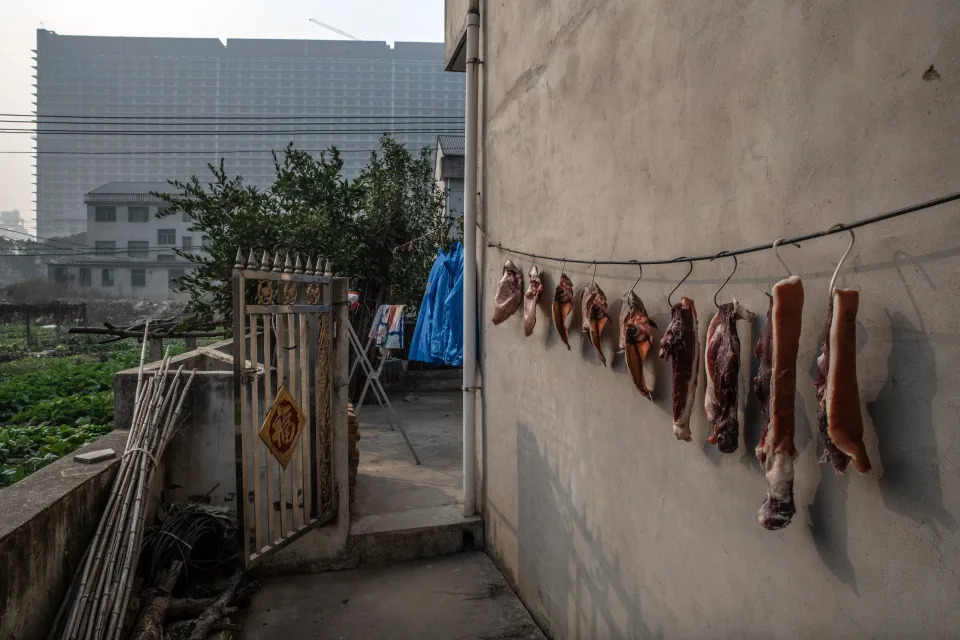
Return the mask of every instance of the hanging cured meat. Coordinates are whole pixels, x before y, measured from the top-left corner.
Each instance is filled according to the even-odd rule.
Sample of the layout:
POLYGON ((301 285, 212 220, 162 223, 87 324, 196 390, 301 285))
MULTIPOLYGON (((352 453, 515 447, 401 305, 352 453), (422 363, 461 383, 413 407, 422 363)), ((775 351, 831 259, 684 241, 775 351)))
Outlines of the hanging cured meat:
POLYGON ((542 290, 542 283, 537 266, 534 263, 529 272, 529 284, 524 296, 523 304, 524 312, 524 332, 528 338, 533 332, 536 321, 536 308, 539 296, 542 290))
POLYGON ((499 282, 494 302, 495 306, 492 321, 495 326, 503 322, 516 312, 520 305, 522 294, 522 274, 509 258, 504 263, 502 276, 499 282))
POLYGON ((624 350, 627 368, 636 387, 641 394, 648 399, 652 401, 652 386, 647 385, 643 368, 646 357, 652 343, 657 326, 648 316, 643 302, 632 290, 622 297, 620 320, 620 349, 624 350))
POLYGON ((821 354, 818 358, 818 375, 816 383, 817 397, 819 401, 818 426, 826 444, 820 462, 830 462, 838 474, 843 474, 851 458, 858 472, 865 473, 872 469, 863 441, 863 426, 856 368, 856 316, 860 297, 856 290, 844 290, 833 288, 829 306, 821 354))
POLYGON ((586 285, 582 293, 582 329, 584 333, 589 333, 590 340, 597 352, 601 362, 606 366, 606 359, 602 348, 601 335, 609 320, 607 299, 604 293, 594 281, 586 285))
POLYGON ((566 324, 566 319, 573 309, 573 286, 571 281, 566 274, 562 273, 554 294, 554 300, 552 308, 554 323, 558 333, 563 343, 570 349, 568 331, 566 324))
POLYGON ((730 453, 737 450, 739 437, 738 396, 741 346, 736 324, 737 320, 752 321, 757 317, 735 299, 730 303, 720 305, 717 313, 710 322, 707 333, 705 352, 706 389, 704 406, 707 418, 712 423, 712 432, 707 441, 716 445, 721 453, 730 453))
POLYGON ((679 303, 673 305, 671 309, 671 320, 661 339, 659 351, 659 357, 672 359, 672 382, 673 432, 678 439, 691 441, 691 434, 689 424, 695 397, 700 363, 699 358, 700 351, 696 310, 692 299, 683 297, 679 303))
POLYGON ((796 454, 794 442, 795 421, 794 410, 796 391, 796 364, 801 328, 801 319, 804 296, 802 283, 799 277, 792 276, 777 283, 773 288, 766 324, 755 351, 760 363, 758 374, 754 381, 754 388, 765 422, 756 454, 764 468, 768 487, 766 498, 758 512, 758 520, 766 529, 775 530, 787 526, 796 511, 793 494, 793 460, 796 454))

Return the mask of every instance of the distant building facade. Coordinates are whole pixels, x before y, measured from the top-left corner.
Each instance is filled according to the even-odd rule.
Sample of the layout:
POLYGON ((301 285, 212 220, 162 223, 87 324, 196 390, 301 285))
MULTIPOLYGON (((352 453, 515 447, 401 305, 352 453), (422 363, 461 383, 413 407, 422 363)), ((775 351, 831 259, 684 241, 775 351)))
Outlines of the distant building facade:
POLYGON ((4 237, 15 240, 27 240, 33 235, 28 232, 19 210, 14 209, 6 211, 0 211, 0 237, 4 237))
POLYGON ((463 183, 464 175, 464 135, 442 135, 437 137, 437 145, 435 159, 435 177, 438 187, 446 192, 445 207, 445 214, 455 220, 463 216, 464 187, 463 183))
POLYGON ((48 265, 48 278, 57 284, 73 289, 97 290, 106 296, 163 299, 177 296, 174 287, 175 280, 187 273, 192 264, 175 254, 174 249, 202 252, 209 238, 190 231, 190 218, 179 212, 161 218, 156 217, 164 203, 150 192, 163 192, 170 188, 168 184, 160 182, 113 182, 101 186, 87 193, 83 200, 86 206, 87 247, 78 250, 77 254, 48 265))
POLYGON ((37 210, 38 236, 61 236, 84 230, 83 194, 111 180, 138 181, 208 175, 207 164, 225 156, 228 174, 243 176, 248 184, 270 185, 274 174, 270 149, 280 150, 292 141, 301 149, 320 150, 335 144, 343 153, 346 177, 357 177, 384 131, 395 131, 394 137, 412 149, 432 147, 442 119, 449 119, 451 129, 460 129, 464 111, 463 79, 443 72, 443 45, 439 43, 399 43, 307 40, 229 40, 226 45, 215 39, 143 38, 64 36, 42 29, 37 31, 37 210), (119 135, 132 130, 146 135, 119 135))

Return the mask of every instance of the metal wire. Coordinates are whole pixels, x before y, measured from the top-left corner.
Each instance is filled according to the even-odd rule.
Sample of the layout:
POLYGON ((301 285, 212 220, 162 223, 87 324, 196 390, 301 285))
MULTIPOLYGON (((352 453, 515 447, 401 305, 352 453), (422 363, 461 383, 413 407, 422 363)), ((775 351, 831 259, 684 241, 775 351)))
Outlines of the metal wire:
MULTIPOLYGON (((849 223, 840 223, 825 231, 814 232, 781 240, 778 244, 796 244, 809 240, 839 233, 920 211, 955 201, 960 200, 960 191, 951 194, 866 218, 849 223)), ((709 261, 717 254, 709 254, 697 256, 646 260, 598 260, 551 256, 539 252, 535 254, 505 246, 498 242, 492 242, 478 223, 477 225, 481 233, 487 240, 487 246, 508 253, 532 258, 536 254, 537 259, 568 263, 595 265, 658 265, 669 264, 681 261, 709 261)), ((724 256, 736 256, 770 250, 773 245, 772 241, 762 244, 724 252, 724 256)))

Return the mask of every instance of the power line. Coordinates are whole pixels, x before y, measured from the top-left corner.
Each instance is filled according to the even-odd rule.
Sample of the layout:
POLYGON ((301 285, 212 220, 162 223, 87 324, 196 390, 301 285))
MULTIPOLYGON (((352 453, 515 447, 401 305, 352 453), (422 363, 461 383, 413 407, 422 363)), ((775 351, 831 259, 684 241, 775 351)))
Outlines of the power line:
MULTIPOLYGON (((385 114, 377 116, 371 114, 343 115, 297 115, 279 116, 275 115, 263 116, 223 116, 219 115, 211 116, 145 115, 141 114, 131 115, 119 115, 77 114, 73 115, 59 114, 32 114, 0 113, 0 117, 26 118, 33 119, 81 119, 86 118, 102 120, 133 119, 192 120, 201 120, 210 121, 225 120, 229 121, 246 120, 281 121, 311 119, 323 120, 334 119, 379 118, 386 120, 425 119, 441 119, 446 118, 464 120, 463 116, 455 116, 393 115, 385 114)), ((62 124, 73 124, 68 121, 62 124)))
POLYGON ((318 130, 309 129, 305 130, 250 131, 236 130, 177 131, 109 130, 105 131, 97 130, 45 130, 4 128, 0 130, 0 134, 60 135, 85 136, 156 136, 160 137, 175 136, 183 137, 206 136, 268 136, 291 135, 372 135, 403 134, 424 134, 441 135, 462 133, 463 129, 406 129, 384 130, 377 129, 341 130, 334 129, 318 130))
MULTIPOLYGON (((212 155, 217 156, 225 154, 259 153, 282 152, 283 148, 277 149, 253 149, 231 150, 157 150, 135 151, 62 151, 56 150, 46 151, 42 150, 36 151, 0 151, 0 154, 51 155, 212 155)), ((382 151, 382 149, 343 149, 337 148, 338 153, 369 153, 382 151)), ((325 149, 296 149, 310 153, 317 153, 330 152, 330 148, 325 149)), ((408 149, 412 151, 418 152, 426 149, 434 149, 434 146, 429 146, 408 149)))
MULTIPOLYGON (((478 229, 487 241, 487 247, 498 249, 506 253, 528 257, 537 260, 547 260, 564 263, 595 265, 657 265, 686 262, 709 261, 719 257, 729 257, 753 253, 772 249, 773 241, 765 244, 733 250, 725 250, 713 255, 704 255, 691 257, 681 256, 670 259, 638 260, 594 260, 560 257, 522 251, 504 246, 500 243, 493 243, 477 222, 478 229)), ((798 236, 780 239, 778 245, 796 244, 817 238, 843 232, 934 207, 954 201, 960 200, 960 192, 951 194, 849 223, 841 223, 825 231, 813 232, 798 236)))

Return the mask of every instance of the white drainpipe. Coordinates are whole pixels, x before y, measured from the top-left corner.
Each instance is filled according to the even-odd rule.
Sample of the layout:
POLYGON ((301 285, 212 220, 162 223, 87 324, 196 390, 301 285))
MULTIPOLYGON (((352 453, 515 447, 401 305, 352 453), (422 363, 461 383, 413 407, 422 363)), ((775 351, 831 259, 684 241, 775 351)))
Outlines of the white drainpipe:
POLYGON ((476 411, 477 335, 477 261, 476 238, 477 204, 477 168, 478 164, 477 141, 478 115, 479 15, 475 9, 467 14, 466 41, 466 114, 464 192, 464 243, 463 356, 463 511, 465 516, 473 516, 476 512, 476 411))

